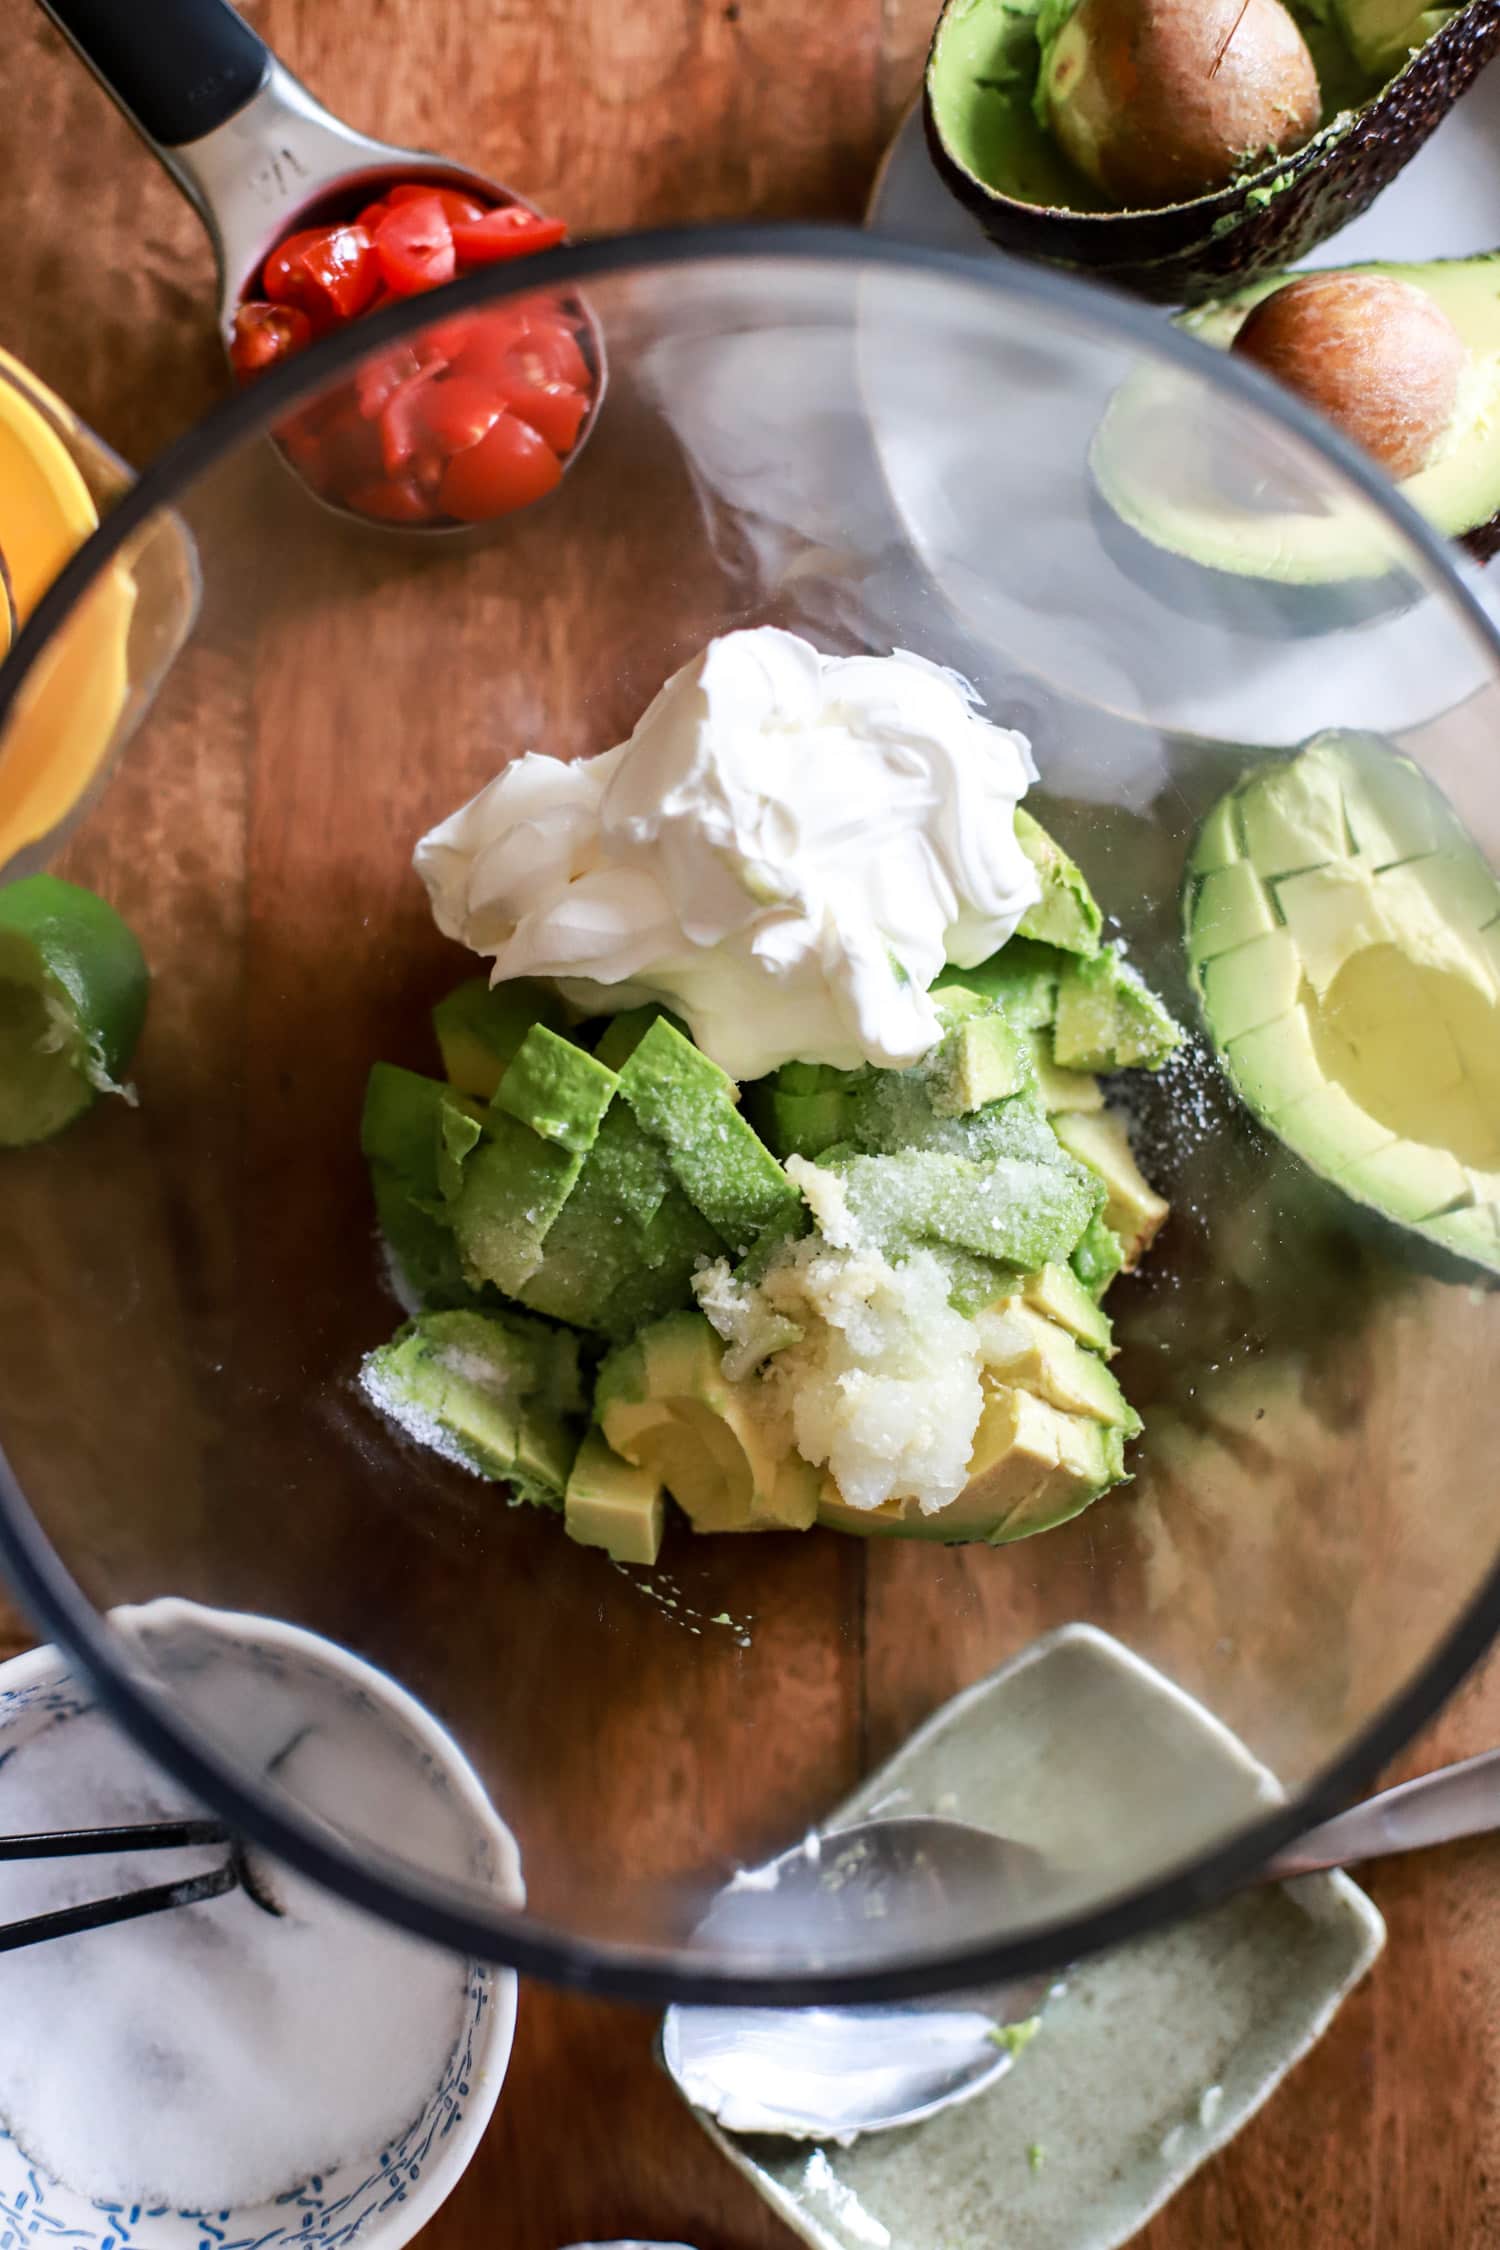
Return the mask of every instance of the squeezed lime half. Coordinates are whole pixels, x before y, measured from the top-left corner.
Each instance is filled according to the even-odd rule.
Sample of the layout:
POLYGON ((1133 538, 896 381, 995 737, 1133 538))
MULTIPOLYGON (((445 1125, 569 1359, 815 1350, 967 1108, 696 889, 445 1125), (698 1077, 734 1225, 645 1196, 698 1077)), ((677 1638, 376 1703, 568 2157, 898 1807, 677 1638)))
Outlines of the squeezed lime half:
POLYGON ((50 1138, 88 1108, 102 1091, 134 1099, 124 1079, 144 1022, 150 974, 137 939, 115 910, 92 892, 47 874, 37 874, 0 889, 0 1146, 16 1147, 50 1138))

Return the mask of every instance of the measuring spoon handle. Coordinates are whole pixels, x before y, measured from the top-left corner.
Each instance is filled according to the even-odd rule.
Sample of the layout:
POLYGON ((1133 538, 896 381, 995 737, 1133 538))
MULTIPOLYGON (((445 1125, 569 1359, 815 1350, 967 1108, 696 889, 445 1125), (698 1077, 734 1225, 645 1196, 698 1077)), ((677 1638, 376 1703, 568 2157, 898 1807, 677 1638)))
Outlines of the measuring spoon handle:
POLYGON ((1376 1857, 1398 1854, 1500 1829, 1500 1753, 1498 1749, 1443 1768, 1375 1795, 1311 1831, 1275 1859, 1265 1871, 1265 1879, 1273 1880, 1355 1864, 1376 1857))
POLYGON ((40 4, 142 135, 158 151, 179 148, 205 137, 237 114, 258 92, 271 66, 270 52, 227 0, 40 0, 40 4))

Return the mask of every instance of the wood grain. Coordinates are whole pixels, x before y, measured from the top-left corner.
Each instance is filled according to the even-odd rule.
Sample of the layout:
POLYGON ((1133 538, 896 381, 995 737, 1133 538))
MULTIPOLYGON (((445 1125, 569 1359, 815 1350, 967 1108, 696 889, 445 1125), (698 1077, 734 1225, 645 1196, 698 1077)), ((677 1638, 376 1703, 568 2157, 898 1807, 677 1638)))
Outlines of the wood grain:
MULTIPOLYGON (((729 215, 856 216, 873 165, 913 87, 933 8, 921 0, 447 0, 419 11, 392 0, 258 0, 246 12, 286 61, 353 121, 390 139, 453 148, 593 230, 729 215)), ((1146 2250, 1478 2250, 1500 2239, 1500 1845, 1480 1844, 1377 1871, 1370 1883, 1392 1926, 1388 1957, 1266 2111, 1145 2233, 1146 2250)), ((787 1569, 767 1550, 736 1562, 733 1604, 759 1615, 757 1661, 781 1679, 783 1726, 757 1740, 727 1648, 693 1675, 701 1706, 672 1726, 673 1661, 645 1612, 613 1614, 604 1665, 635 1681, 658 1717, 648 1781, 611 1727, 600 1675, 552 1696, 511 1782, 604 1806, 606 1830, 637 1829, 642 1853, 665 1875, 723 1827, 737 1792, 754 1793, 769 1835, 814 1812, 968 1670, 964 1650, 1025 1636, 1045 1614, 1018 1575, 980 1580, 962 1558, 887 1554, 862 1588, 863 1558, 828 1540, 787 1569), (685 1730, 713 1722, 735 1729, 734 1771, 707 1785, 685 1730), (883 1685, 879 1657, 912 1636, 913 1574, 943 1625, 883 1685)), ((364 980, 328 962, 330 1042, 310 1056, 288 1008, 308 935, 263 904, 309 896, 305 865, 358 785, 359 730, 378 711, 379 681, 348 661, 349 697, 328 761, 303 765, 277 751, 297 730, 295 678, 247 676, 229 608, 208 617, 192 695, 158 712, 140 833, 179 840, 177 857, 153 862, 150 911, 175 943, 208 875, 228 903, 198 979, 175 992, 179 1052, 245 988, 253 1011, 245 1178, 280 1168, 314 1074, 352 1090, 380 1039, 364 980), (219 754, 200 770, 191 751, 211 733, 219 754)), ((0 202, 5 277, 0 337, 130 459, 144 461, 205 408, 221 388, 207 247, 187 209, 34 9, 18 3, 0 23, 0 79, 13 93, 0 202)), ((513 2069, 494 2126, 463 2185, 424 2239, 435 2250, 536 2250, 615 2235, 676 2236, 710 2250, 779 2250, 790 2238, 696 2133, 652 2063, 646 2015, 528 1986, 513 2069)), ((174 1276, 157 1276, 164 1334, 202 1311, 170 1293, 196 1272, 208 1308, 237 1258, 265 1315, 238 1338, 240 1373, 274 1404, 297 1385, 296 1345, 273 1316, 289 1275, 312 1291, 311 1320, 344 1339, 367 1313, 315 1279, 338 1265, 308 1253, 361 1221, 347 1174, 319 1209, 292 1208, 245 1236, 230 1225, 211 1170, 177 1172, 167 1230, 179 1249, 174 1276)), ((217 1472, 267 1509, 310 1573, 355 1542, 378 1551, 323 1446, 281 1432, 271 1411, 263 1446, 217 1472), (297 1499, 315 1473, 323 1507, 315 1522, 297 1499)), ((383 888, 418 822, 452 802, 414 747, 408 779, 337 864, 349 903, 393 918, 393 946, 423 946, 410 900, 396 907, 383 888)), ((548 1576, 535 1639, 511 1651, 510 1675, 523 1682, 550 1662, 543 1634, 588 1632, 595 1605, 582 1577, 570 1590, 540 1527, 514 1545, 517 1569, 548 1576)), ((1500 1665, 1469 1686, 1406 1762, 1412 1771, 1500 1740, 1500 1665)), ((475 1528, 450 1519, 431 1597, 451 1615, 475 1528)), ((234 1565, 248 1599, 261 1582, 269 1522, 247 1504, 234 1565)), ((201 1384, 183 1427, 210 1458, 224 1413, 201 1384)), ((484 588, 471 630, 498 630, 519 590, 501 575, 484 588)), ((542 1873, 561 1886, 577 1842, 562 1814, 542 1873)), ((372 1558, 357 1583, 366 1617, 390 1594, 372 1558)), ((168 1526, 191 1567, 193 1515, 187 1498, 168 1526)), ((479 1680, 485 1649, 449 1652, 455 1672, 479 1680)), ((226 1084, 183 1094, 230 1106, 244 1090, 226 1084)), ((0 1652, 25 1645, 24 1624, 2 1616, 0 1652)), ((319 630, 354 636, 359 623, 324 610, 319 630)), ((1079 1538, 1064 1569, 1092 1570, 1093 1547, 1079 1538)), ((195 1489, 192 1466, 173 1462, 173 1489, 195 1489)))

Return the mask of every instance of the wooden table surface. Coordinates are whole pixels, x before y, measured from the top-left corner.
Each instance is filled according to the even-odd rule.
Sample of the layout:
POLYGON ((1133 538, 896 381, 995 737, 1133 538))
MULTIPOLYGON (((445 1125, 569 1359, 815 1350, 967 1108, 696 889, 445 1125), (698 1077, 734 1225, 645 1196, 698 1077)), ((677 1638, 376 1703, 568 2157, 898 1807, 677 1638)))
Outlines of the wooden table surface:
MULTIPOLYGON (((431 0, 422 8, 389 0, 253 0, 246 13, 290 65, 350 120, 390 140, 450 148, 528 190, 584 232, 723 215, 856 217, 874 166, 916 81, 933 0, 431 0)), ((1390 1951, 1324 2040, 1255 2121, 1140 2238, 1152 2250, 1474 2250, 1500 2241, 1500 1844, 1477 1843, 1375 1871, 1370 1885, 1390 1924, 1390 1951)), ((0 80, 9 92, 6 160, 0 167, 0 337, 129 458, 141 463, 198 414, 221 388, 208 246, 183 203, 27 0, 14 0, 0 23, 0 80)), ((431 2250, 543 2250, 588 2237, 678 2236, 707 2250, 775 2250, 791 2238, 701 2139, 650 2062, 648 2016, 527 1987, 513 2066, 496 2120, 468 2176, 425 2238, 431 2250)), ((1500 1741, 1500 1664, 1491 1663, 1414 1750, 1408 1771, 1500 1741)), ((0 1611, 0 1655, 25 1642, 23 1623, 0 1611)))

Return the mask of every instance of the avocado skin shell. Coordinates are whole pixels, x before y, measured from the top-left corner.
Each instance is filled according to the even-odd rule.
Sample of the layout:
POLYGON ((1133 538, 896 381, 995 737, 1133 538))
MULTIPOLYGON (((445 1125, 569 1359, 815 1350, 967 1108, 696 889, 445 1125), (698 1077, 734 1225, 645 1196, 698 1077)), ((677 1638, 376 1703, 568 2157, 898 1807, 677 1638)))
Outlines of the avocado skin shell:
MULTIPOLYGON (((984 188, 947 153, 937 126, 930 89, 932 58, 945 19, 940 15, 924 76, 923 119, 931 159, 946 186, 978 219, 996 247, 1020 257, 1077 269, 1154 302, 1185 306, 1224 295, 1300 260, 1365 210, 1413 157, 1500 45, 1500 0, 1472 0, 1424 45, 1404 70, 1361 110, 1348 130, 1330 146, 1311 146, 1232 188, 1175 207, 1145 212, 1072 213, 1026 205, 984 188), (1245 197, 1258 183, 1287 174, 1292 182, 1258 209, 1246 208, 1245 197), (1214 226, 1225 218, 1236 222, 1215 236, 1214 226)), ((1500 546, 1500 529, 1488 553, 1500 546)))
POLYGON ((1460 543, 1474 559, 1482 563, 1488 563, 1500 550, 1500 512, 1487 522, 1461 535, 1460 543))

